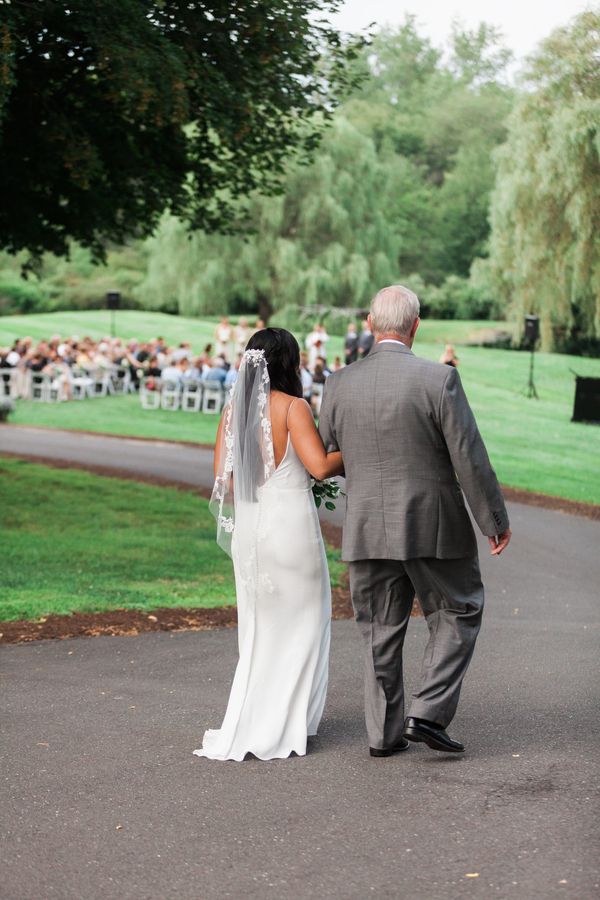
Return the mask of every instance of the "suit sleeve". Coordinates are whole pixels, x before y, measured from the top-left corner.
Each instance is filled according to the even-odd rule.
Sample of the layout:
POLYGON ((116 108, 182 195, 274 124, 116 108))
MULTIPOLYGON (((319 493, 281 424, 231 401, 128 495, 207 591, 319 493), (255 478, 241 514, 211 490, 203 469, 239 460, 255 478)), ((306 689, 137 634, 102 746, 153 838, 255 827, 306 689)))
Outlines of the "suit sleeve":
POLYGON ((318 429, 327 452, 331 452, 339 450, 333 419, 333 384, 331 384, 331 375, 325 381, 319 417, 319 422, 318 429))
POLYGON ((488 536, 498 535, 509 527, 509 521, 501 489, 456 369, 450 368, 442 389, 440 404, 440 426, 458 479, 474 517, 482 533, 488 536))

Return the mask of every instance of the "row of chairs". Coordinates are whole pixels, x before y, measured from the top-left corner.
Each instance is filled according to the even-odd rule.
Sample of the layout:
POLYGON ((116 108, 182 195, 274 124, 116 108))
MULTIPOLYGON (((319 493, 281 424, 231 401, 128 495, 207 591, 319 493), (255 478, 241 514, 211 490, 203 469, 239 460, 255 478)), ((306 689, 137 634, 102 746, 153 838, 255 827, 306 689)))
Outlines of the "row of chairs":
POLYGON ((175 411, 180 409, 187 412, 201 412, 211 414, 219 414, 224 406, 227 391, 219 382, 187 380, 182 383, 168 381, 152 378, 143 378, 140 382, 140 399, 142 408, 149 410, 161 409, 175 411))
POLYGON ((0 397, 22 398, 40 402, 58 402, 69 399, 80 400, 119 394, 125 394, 135 390, 129 370, 123 367, 113 367, 112 369, 90 371, 74 368, 68 377, 61 373, 54 375, 14 369, 0 369, 0 397))

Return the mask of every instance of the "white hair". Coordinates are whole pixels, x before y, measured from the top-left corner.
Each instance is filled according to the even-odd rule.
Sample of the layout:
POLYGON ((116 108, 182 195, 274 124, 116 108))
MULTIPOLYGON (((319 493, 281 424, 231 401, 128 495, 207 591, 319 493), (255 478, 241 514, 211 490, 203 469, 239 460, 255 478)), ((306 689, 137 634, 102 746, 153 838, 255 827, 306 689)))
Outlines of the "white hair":
POLYGON ((409 289, 401 285, 391 285, 380 290, 372 300, 370 309, 371 313, 372 327, 375 334, 397 334, 403 336, 407 336, 419 315, 420 307, 417 295, 409 289))

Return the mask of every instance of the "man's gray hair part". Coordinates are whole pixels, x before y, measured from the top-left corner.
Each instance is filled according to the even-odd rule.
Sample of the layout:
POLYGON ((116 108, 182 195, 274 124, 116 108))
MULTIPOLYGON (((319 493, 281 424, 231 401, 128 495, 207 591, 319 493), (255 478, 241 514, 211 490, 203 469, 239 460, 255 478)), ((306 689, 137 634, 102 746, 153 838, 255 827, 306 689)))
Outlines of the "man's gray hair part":
POLYGON ((403 336, 408 336, 420 312, 420 304, 416 294, 403 285, 393 285, 381 289, 372 300, 370 309, 371 315, 372 327, 375 334, 397 334, 403 336))

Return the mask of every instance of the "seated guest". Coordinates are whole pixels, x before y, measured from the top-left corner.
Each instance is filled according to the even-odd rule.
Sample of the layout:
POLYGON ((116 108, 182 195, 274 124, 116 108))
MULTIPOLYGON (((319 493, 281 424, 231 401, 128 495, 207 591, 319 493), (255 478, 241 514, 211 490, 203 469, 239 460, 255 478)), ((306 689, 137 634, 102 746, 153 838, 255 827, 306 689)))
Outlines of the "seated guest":
POLYGON ((345 361, 347 366, 356 360, 358 356, 358 337, 355 323, 349 323, 344 345, 345 361))
POLYGON ((304 400, 310 403, 311 391, 312 393, 313 377, 308 366, 308 353, 305 351, 301 351, 300 356, 300 373, 304 400))
MULTIPOLYGON (((5 358, 5 362, 8 367, 15 367, 21 360, 22 355, 19 342, 15 342, 12 347, 7 353, 5 358)), ((23 347, 23 354, 25 352, 23 347)))
POLYGON ((222 357, 216 357, 212 360, 210 368, 204 378, 204 381, 209 382, 216 382, 224 385, 227 375, 227 371, 225 367, 225 362, 222 357))
POLYGON ((72 373, 70 368, 67 364, 58 354, 56 350, 52 350, 47 365, 43 368, 43 373, 48 375, 52 378, 51 386, 59 391, 59 399, 68 400, 72 399, 72 373))
POLYGON ((227 372, 224 384, 227 389, 233 386, 237 380, 242 357, 240 353, 236 359, 234 363, 227 372))
POLYGON ((326 378, 332 373, 328 366, 325 358, 321 356, 317 356, 315 370, 317 365, 319 366, 325 378, 326 378))
POLYGON ((149 359, 144 369, 144 373, 146 377, 161 378, 162 370, 158 363, 158 359, 156 355, 149 358, 149 359))
POLYGON ((188 359, 191 355, 191 350, 189 342, 181 342, 177 348, 173 350, 171 355, 171 359, 173 363, 177 363, 183 359, 188 359))
POLYGON ((208 371, 210 367, 207 361, 203 356, 199 356, 194 361, 190 369, 190 377, 194 380, 201 380, 208 371))
POLYGON ((94 370, 95 366, 94 361, 87 346, 82 346, 77 354, 75 362, 78 367, 88 371, 94 370))
POLYGON ((177 384, 180 384, 182 379, 182 371, 179 364, 177 365, 169 364, 162 369, 161 378, 164 383, 169 382, 177 384))
POLYGON ((28 363, 28 367, 32 372, 37 373, 42 372, 48 362, 47 358, 37 351, 33 353, 33 354, 28 363))
POLYGON ((189 381, 194 380, 194 370, 187 356, 181 358, 177 364, 177 366, 180 370, 181 375, 180 376, 182 381, 189 381))
POLYGON ((325 383, 328 373, 327 374, 321 360, 316 362, 313 373, 313 385, 322 385, 325 383))
POLYGON ((319 358, 315 365, 313 373, 313 383, 309 402, 313 411, 314 416, 319 417, 323 392, 323 387, 327 377, 323 364, 323 360, 319 358))

